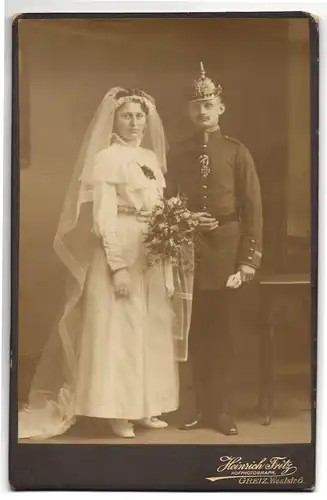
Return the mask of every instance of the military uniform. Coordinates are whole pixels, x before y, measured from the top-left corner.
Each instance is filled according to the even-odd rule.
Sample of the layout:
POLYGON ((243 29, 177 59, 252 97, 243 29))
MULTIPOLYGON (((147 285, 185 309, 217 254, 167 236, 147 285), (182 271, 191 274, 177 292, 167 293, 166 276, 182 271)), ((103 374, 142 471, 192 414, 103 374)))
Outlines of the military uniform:
POLYGON ((229 276, 237 271, 239 265, 244 264, 259 268, 262 252, 262 216, 260 186, 252 157, 246 147, 239 142, 222 134, 220 129, 205 135, 197 134, 173 148, 168 156, 167 188, 166 197, 175 196, 179 193, 187 196, 189 209, 195 212, 206 211, 218 220, 219 226, 211 231, 201 233, 199 248, 199 258, 196 265, 194 295, 189 347, 194 379, 194 386, 198 409, 207 414, 210 420, 220 413, 230 411, 232 388, 234 337, 232 317, 233 313, 233 299, 237 291, 226 288, 226 283, 229 276), (207 155, 209 159, 208 166, 203 160, 207 155))
POLYGON ((262 217, 260 187, 253 160, 248 150, 239 142, 222 134, 219 129, 204 136, 199 134, 177 145, 168 155, 167 196, 175 195, 179 192, 187 196, 189 209, 195 212, 206 211, 218 220, 219 224, 218 229, 202 234, 200 244, 200 259, 197 274, 198 286, 203 290, 219 290, 225 287, 227 279, 231 274, 235 273, 239 264, 245 264, 259 268, 262 252, 262 217), (201 158, 205 154, 209 157, 210 172, 201 166, 201 158))
POLYGON ((217 228, 211 231, 201 233, 198 258, 195 270, 195 278, 189 348, 192 367, 197 408, 207 419, 211 420, 221 413, 230 412, 232 385, 234 341, 233 322, 233 300, 237 291, 226 287, 227 278, 236 272, 242 263, 256 268, 260 266, 262 251, 262 212, 260 188, 258 178, 252 157, 246 147, 238 141, 222 134, 218 127, 214 132, 198 132, 192 137, 174 146, 168 156, 168 165, 166 197, 183 194, 187 197, 189 209, 195 212, 207 212, 218 220, 219 224, 217 228))

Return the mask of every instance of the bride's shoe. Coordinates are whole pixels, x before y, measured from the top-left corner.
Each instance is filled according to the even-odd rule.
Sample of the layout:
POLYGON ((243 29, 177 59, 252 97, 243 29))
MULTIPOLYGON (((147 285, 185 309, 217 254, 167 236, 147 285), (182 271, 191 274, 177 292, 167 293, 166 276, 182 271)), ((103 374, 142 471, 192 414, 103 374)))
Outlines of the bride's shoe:
POLYGON ((168 426, 167 422, 163 421, 156 417, 151 417, 147 418, 143 418, 137 421, 137 424, 143 427, 151 429, 160 429, 165 428, 168 426))
POLYGON ((109 421, 113 432, 116 436, 124 438, 134 438, 135 436, 133 428, 133 426, 128 420, 124 419, 113 419, 109 421))

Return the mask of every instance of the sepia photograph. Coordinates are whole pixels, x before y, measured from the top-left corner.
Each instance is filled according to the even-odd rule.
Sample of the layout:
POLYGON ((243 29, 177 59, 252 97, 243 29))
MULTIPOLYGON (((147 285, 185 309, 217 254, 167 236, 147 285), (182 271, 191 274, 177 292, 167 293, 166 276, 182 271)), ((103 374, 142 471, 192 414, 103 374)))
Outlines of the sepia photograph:
POLYGON ((312 197, 316 190, 311 172, 316 160, 312 140, 313 130, 311 18, 307 15, 285 16, 100 16, 22 17, 16 20, 17 40, 16 66, 18 151, 15 168, 19 186, 18 202, 19 232, 17 310, 17 388, 13 407, 17 417, 16 441, 26 449, 31 445, 215 445, 219 446, 254 445, 310 444, 314 441, 315 325, 316 254, 312 247, 316 229, 312 197))

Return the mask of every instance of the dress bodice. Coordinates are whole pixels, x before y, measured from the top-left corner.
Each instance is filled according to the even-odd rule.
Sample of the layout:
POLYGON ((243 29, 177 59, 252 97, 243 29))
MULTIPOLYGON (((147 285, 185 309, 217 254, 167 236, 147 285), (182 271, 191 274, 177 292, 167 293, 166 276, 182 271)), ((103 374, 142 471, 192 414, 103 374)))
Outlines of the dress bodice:
POLYGON ((93 179, 93 183, 104 182, 115 186, 117 195, 117 205, 130 205, 134 207, 138 210, 151 210, 158 201, 162 194, 165 183, 164 177, 159 167, 156 156, 153 151, 144 148, 139 146, 129 146, 122 143, 115 143, 103 150, 97 155, 94 170, 93 179))

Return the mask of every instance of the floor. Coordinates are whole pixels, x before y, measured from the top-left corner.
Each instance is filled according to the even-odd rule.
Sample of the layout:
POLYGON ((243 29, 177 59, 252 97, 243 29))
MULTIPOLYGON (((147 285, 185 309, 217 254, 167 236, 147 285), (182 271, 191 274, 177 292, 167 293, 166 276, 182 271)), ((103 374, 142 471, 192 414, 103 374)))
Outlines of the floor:
POLYGON ((182 422, 184 417, 177 413, 165 416, 170 425, 166 429, 154 430, 147 430, 136 428, 136 437, 132 439, 123 439, 113 436, 107 421, 101 419, 79 418, 74 426, 61 436, 44 441, 28 440, 20 440, 21 443, 72 444, 187 444, 268 444, 291 443, 306 443, 311 441, 311 413, 307 401, 299 397, 293 398, 287 398, 280 402, 279 406, 275 409, 270 426, 264 426, 262 417, 258 412, 253 410, 254 406, 250 405, 247 409, 240 410, 237 419, 239 434, 235 436, 225 436, 211 429, 198 429, 191 432, 179 430, 178 425, 182 422))
MULTIPOLYGON (((311 438, 310 433, 310 416, 306 411, 295 419, 294 418, 280 417, 275 419, 270 426, 262 426, 260 422, 241 420, 238 423, 240 433, 236 436, 224 436, 215 431, 208 429, 200 429, 190 432, 182 431, 173 426, 167 428, 162 430, 136 430, 136 437, 133 439, 122 439, 112 436, 110 430, 107 425, 96 425, 97 429, 91 425, 77 425, 63 436, 43 441, 46 444, 102 444, 106 445, 117 444, 190 444, 267 444, 290 443, 301 443, 310 442, 311 438)), ((43 443, 41 441, 21 440, 20 443, 43 443)))

